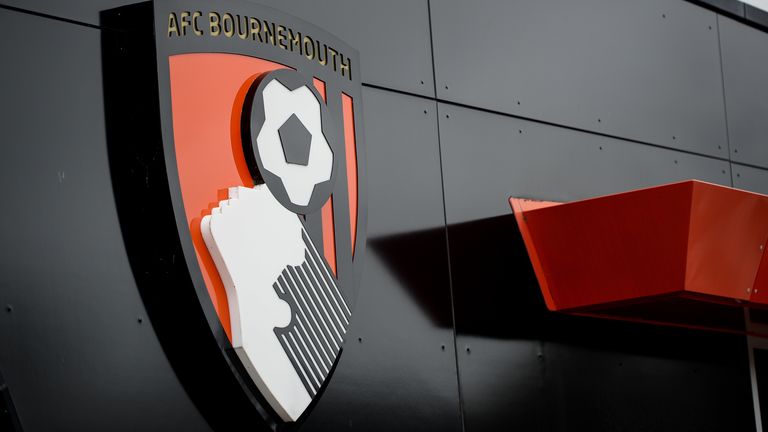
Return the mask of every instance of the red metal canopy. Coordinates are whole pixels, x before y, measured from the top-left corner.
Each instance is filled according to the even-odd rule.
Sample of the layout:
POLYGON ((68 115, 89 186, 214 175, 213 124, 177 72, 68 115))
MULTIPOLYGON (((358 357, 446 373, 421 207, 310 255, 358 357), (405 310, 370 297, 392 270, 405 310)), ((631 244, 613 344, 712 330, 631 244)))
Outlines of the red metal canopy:
POLYGON ((744 332, 743 307, 768 307, 768 254, 764 254, 768 237, 768 196, 697 181, 688 181, 564 204, 509 198, 547 305, 550 310, 645 322, 728 331, 744 332))

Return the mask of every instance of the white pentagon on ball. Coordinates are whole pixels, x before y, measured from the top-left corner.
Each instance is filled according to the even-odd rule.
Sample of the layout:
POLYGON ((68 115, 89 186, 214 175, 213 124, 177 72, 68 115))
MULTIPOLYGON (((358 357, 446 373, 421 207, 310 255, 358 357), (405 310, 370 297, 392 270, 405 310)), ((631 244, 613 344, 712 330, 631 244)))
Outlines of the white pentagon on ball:
POLYGON ((333 168, 333 152, 322 130, 321 103, 306 85, 290 90, 276 79, 269 82, 263 89, 264 122, 256 139, 256 144, 260 155, 263 168, 280 178, 290 201, 295 205, 304 206, 309 204, 315 185, 331 179, 333 168), (311 141, 307 166, 286 162, 278 130, 294 113, 311 135, 311 141))

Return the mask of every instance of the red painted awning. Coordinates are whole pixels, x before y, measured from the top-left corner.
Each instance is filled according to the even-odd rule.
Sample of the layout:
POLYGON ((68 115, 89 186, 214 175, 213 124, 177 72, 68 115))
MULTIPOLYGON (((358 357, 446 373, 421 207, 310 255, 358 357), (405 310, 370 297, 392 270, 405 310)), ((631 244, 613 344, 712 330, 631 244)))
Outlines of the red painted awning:
POLYGON ((697 181, 687 181, 564 204, 509 198, 547 305, 550 310, 645 322, 739 332, 744 330, 743 307, 768 307, 768 254, 764 254, 768 237, 768 196, 697 181))

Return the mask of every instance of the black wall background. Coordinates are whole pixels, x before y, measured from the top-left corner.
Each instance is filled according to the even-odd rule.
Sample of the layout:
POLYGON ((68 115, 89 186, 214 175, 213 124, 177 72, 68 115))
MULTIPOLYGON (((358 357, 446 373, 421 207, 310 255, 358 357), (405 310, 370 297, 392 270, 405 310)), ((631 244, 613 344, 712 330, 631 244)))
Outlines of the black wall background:
MULTIPOLYGON (((370 244, 363 284, 343 357, 325 394, 302 430, 459 430, 755 431, 746 341, 744 337, 564 316, 546 312, 505 199, 512 195, 554 200, 570 200, 690 178, 768 193, 768 34, 682 0, 544 0, 511 2, 502 0, 272 1, 267 3, 326 28, 361 50, 368 175, 370 244)), ((0 369, 24 430, 210 430, 168 364, 139 296, 122 241, 108 169, 104 119, 100 35, 99 11, 131 2, 124 0, 0 0, 0 120, 2 127, 0 242, 0 369)))

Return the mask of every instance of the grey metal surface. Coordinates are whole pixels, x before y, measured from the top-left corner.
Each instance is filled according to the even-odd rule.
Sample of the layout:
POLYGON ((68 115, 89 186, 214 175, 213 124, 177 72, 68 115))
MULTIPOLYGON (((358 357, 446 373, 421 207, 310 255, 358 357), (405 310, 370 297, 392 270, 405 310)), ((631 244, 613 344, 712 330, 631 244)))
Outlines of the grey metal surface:
POLYGON ((140 0, 73 0, 69 1, 47 0, 0 0, 0 5, 8 6, 22 9, 24 10, 88 24, 93 25, 99 25, 99 12, 103 10, 140 2, 140 0))
POLYGON ((314 431, 362 430, 367 431, 461 431, 457 379, 454 352, 447 256, 440 177, 440 164, 434 101, 373 89, 363 89, 367 157, 369 205, 369 238, 360 292, 342 356, 327 389, 301 430, 314 431))
POLYGON ((0 192, 6 202, 0 215, 0 306, 0 364, 25 431, 76 430, 208 430, 208 426, 190 401, 166 359, 138 293, 125 251, 112 192, 105 139, 99 30, 0 9, 0 52, 3 56, 3 78, 0 82, 0 114, 3 156, 0 160, 0 192))
POLYGON ((269 5, 315 24, 334 34, 360 51, 363 82, 426 96, 434 96, 428 10, 427 0, 389 0, 385 1, 369 0, 333 0, 325 1, 301 0, 257 0, 257 2, 269 5))
POLYGON ((768 170, 745 166, 736 164, 732 164, 734 187, 750 191, 768 195, 768 170))
POLYGON ((364 88, 363 95, 366 141, 368 148, 368 162, 376 165, 368 183, 369 198, 369 238, 392 234, 421 231, 443 226, 443 209, 437 122, 437 105, 434 101, 400 95, 375 89, 364 88), (402 207, 396 210, 392 207, 402 207))
POLYGON ((499 0, 462 1, 442 0, 431 3, 437 92, 439 98, 468 105, 704 154, 728 157, 715 13, 683 1, 586 0, 582 1, 545 0, 522 2, 499 0))
POLYGON ((768 85, 766 81, 768 74, 768 34, 727 18, 718 17, 721 36, 724 81, 732 161, 768 167, 768 85))
POLYGON ((447 220, 450 224, 510 214, 507 197, 518 196, 557 201, 567 201, 694 178, 730 186, 729 164, 724 161, 656 147, 624 141, 441 103, 439 107, 440 127, 447 220))
MULTIPOLYGON (((334 0, 321 2, 309 0, 249 0, 271 6, 304 19, 323 28, 339 37, 360 51, 363 82, 426 96, 434 96, 428 9, 427 0, 390 0, 386 1, 364 0, 334 0)), ((99 25, 99 11, 140 2, 138 0, 73 0, 69 1, 47 0, 0 0, 0 5, 10 6, 94 25, 99 25)))

